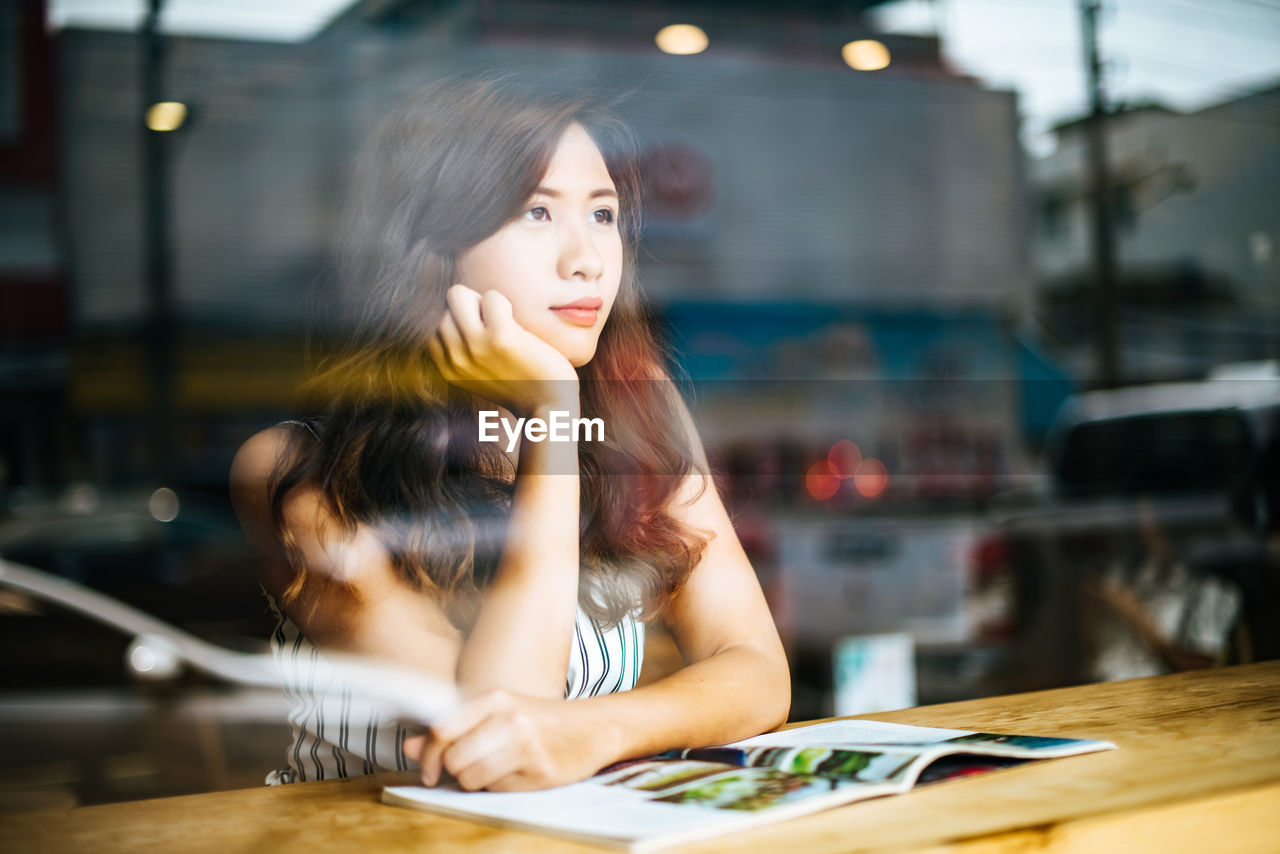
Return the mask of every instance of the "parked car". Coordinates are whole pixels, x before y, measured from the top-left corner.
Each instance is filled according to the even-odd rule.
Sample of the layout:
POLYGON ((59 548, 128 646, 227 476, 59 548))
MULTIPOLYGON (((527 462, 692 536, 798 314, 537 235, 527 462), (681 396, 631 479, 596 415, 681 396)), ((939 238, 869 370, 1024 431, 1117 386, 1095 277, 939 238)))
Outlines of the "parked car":
POLYGON ((1247 658, 1261 651, 1247 639, 1266 619, 1280 620, 1260 590, 1270 572, 1258 535, 1241 509, 1252 505, 1266 493, 1257 471, 1265 450, 1275 444, 1280 423, 1280 378, 1259 377, 1143 386, 1079 394, 1065 404, 1046 444, 1048 478, 1042 490, 1004 498, 996 515, 995 551, 1013 587, 1013 663, 996 690, 1026 690, 1080 683, 1093 678, 1089 662, 1096 651, 1085 615, 1094 604, 1090 586, 1126 561, 1133 565, 1157 538, 1163 551, 1194 573, 1213 573, 1243 594, 1242 619, 1225 655, 1231 659, 1247 658))

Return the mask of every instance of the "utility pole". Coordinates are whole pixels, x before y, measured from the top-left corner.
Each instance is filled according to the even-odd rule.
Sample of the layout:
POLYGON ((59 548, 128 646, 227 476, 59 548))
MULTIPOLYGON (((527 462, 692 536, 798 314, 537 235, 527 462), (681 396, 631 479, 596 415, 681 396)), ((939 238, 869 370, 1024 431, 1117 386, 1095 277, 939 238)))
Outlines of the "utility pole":
MULTIPOLYGON (((169 223, 168 134, 146 127, 144 133, 142 165, 147 296, 146 338, 146 360, 149 366, 154 473, 167 486, 176 474, 176 435, 174 317, 171 272, 169 223)), ((163 0, 150 0, 143 30, 142 92, 144 117, 151 106, 163 100, 163 80, 165 45, 159 29, 163 0)))
POLYGON ((1097 40, 1097 20, 1101 4, 1099 0, 1082 0, 1081 4, 1085 58, 1090 98, 1090 114, 1087 124, 1087 166, 1089 173, 1091 212, 1091 247, 1093 259, 1093 312, 1095 327, 1096 383, 1103 388, 1112 388, 1122 384, 1123 375, 1120 357, 1117 312, 1117 265, 1113 218, 1113 187, 1107 153, 1107 109, 1102 80, 1102 69, 1097 40))

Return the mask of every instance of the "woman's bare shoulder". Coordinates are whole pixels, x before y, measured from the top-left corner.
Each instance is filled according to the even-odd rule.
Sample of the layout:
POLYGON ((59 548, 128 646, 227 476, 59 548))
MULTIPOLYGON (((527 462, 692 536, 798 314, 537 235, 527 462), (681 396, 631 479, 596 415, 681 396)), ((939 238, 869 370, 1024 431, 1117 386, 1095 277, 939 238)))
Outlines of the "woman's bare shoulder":
MULTIPOLYGON (((321 489, 312 481, 304 479, 291 486, 286 494, 275 496, 278 472, 291 465, 291 457, 298 453, 297 438, 301 426, 288 422, 256 433, 242 445, 231 465, 230 490, 234 506, 248 535, 260 545, 278 545, 282 531, 275 530, 277 524, 287 530, 307 569, 312 569, 315 562, 328 563, 335 544, 348 544, 354 539, 367 539, 369 534, 358 525, 342 522, 330 505, 321 489)), ((334 567, 326 566, 326 573, 334 575, 334 567)))
POLYGON ((232 461, 232 488, 267 480, 275 468, 275 464, 288 446, 289 440, 288 426, 277 425, 254 434, 240 447, 232 461))
MULTIPOLYGON (((257 517, 262 513, 270 514, 272 481, 275 474, 289 462, 289 457, 298 451, 299 431, 308 430, 301 422, 284 422, 258 432, 243 443, 233 459, 229 476, 229 484, 232 501, 243 521, 247 513, 257 517)), ((313 436, 307 435, 307 441, 314 441, 313 436)))
POLYGON ((248 537, 253 541, 262 529, 261 524, 270 518, 270 482, 279 460, 287 451, 289 444, 288 427, 276 426, 259 432, 246 441, 238 450, 233 460, 229 475, 229 492, 235 510, 248 537))
POLYGON ((312 577, 318 569, 324 578, 341 578, 332 565, 333 545, 349 539, 351 534, 331 512, 321 492, 314 484, 305 481, 295 484, 284 496, 275 496, 277 472, 289 465, 291 455, 296 454, 297 425, 285 423, 264 430, 251 437, 241 446, 232 463, 229 483, 232 502, 247 538, 263 557, 261 574, 264 585, 274 594, 295 572, 289 565, 301 563, 297 568, 312 577), (293 560, 289 560, 282 548, 286 539, 293 544, 293 560))
POLYGON ((281 460, 289 451, 297 428, 290 423, 284 423, 260 431, 243 443, 233 459, 230 476, 233 489, 238 485, 265 484, 281 460))
MULTIPOLYGON (((261 431, 244 442, 233 459, 229 479, 229 490, 232 503, 247 538, 263 558, 263 581, 268 582, 286 562, 280 548, 280 532, 276 526, 277 515, 273 511, 273 477, 291 452, 294 438, 292 425, 282 424, 261 431)), ((290 528, 295 541, 318 532, 319 506, 314 490, 303 487, 292 491, 279 508, 281 523, 290 528), (303 504, 309 512, 301 512, 303 504)))

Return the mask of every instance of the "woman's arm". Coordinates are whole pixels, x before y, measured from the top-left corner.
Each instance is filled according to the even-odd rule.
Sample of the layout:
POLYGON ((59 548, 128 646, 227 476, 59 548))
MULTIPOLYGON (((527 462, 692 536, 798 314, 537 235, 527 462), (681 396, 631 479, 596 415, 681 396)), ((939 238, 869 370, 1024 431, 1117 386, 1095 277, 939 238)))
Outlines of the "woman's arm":
MULTIPOLYGON (((460 655, 456 676, 464 696, 502 688, 531 696, 562 699, 577 607, 579 554, 579 478, 576 474, 578 463, 576 443, 527 443, 521 448, 506 541, 493 579, 484 594, 481 610, 460 655)), ((579 414, 577 399, 531 411, 533 416, 547 420, 552 409, 579 414)))
POLYGON ((790 705, 790 677, 783 647, 757 579, 709 476, 705 491, 680 516, 691 525, 713 534, 702 560, 676 596, 665 618, 689 666, 660 681, 627 693, 609 695, 582 701, 594 705, 612 761, 678 747, 727 743, 773 729, 786 721, 790 705))
MULTIPOLYGON (((497 691, 468 705, 453 719, 431 729, 429 735, 406 742, 406 752, 421 759, 423 782, 433 786, 446 769, 467 789, 515 790, 540 788, 576 781, 615 761, 681 747, 726 743, 772 729, 786 721, 790 703, 789 671, 779 637, 758 582, 709 475, 691 475, 671 509, 678 518, 712 535, 703 557, 673 601, 665 617, 689 666, 662 680, 632 691, 551 704, 497 691)), ((705 468, 705 458, 689 423, 695 449, 705 468)))
POLYGON ((701 561, 675 596, 664 618, 689 666, 662 680, 631 692, 596 698, 599 716, 608 722, 603 728, 618 758, 646 755, 675 747, 721 744, 772 730, 786 721, 790 706, 790 674, 783 647, 756 575, 742 547, 714 483, 701 441, 687 408, 680 406, 685 431, 700 472, 689 476, 670 508, 673 516, 710 537, 701 561))
MULTIPOLYGON (((289 452, 289 427, 266 430, 243 445, 231 469, 232 498, 246 535, 263 557, 263 585, 278 598, 296 572, 282 549, 282 535, 292 538, 306 578, 298 599, 285 608, 306 637, 319 647, 360 654, 425 671, 456 683, 465 697, 500 688, 533 697, 562 698, 577 605, 579 553, 579 491, 577 447, 573 442, 526 443, 521 451, 506 538, 496 570, 468 637, 460 636, 433 595, 417 590, 400 576, 375 531, 364 525, 345 531, 316 487, 303 484, 283 498, 283 531, 275 531, 272 523, 269 478, 278 461, 289 452)), ((509 302, 494 292, 482 296, 459 285, 449 291, 449 308, 432 351, 446 377, 527 417, 549 419, 551 410, 580 416, 577 376, 568 360, 514 322, 509 302)))
MULTIPOLYGON (((578 599, 580 493, 577 442, 522 443, 506 538, 495 574, 484 594, 480 612, 461 651, 456 676, 464 696, 501 688, 533 697, 562 698, 578 599)), ((447 293, 448 309, 428 349, 446 380, 504 406, 519 416, 549 421, 553 411, 565 412, 570 420, 581 415, 577 372, 563 355, 519 325, 513 318, 511 302, 494 290, 482 294, 458 284, 447 293)))

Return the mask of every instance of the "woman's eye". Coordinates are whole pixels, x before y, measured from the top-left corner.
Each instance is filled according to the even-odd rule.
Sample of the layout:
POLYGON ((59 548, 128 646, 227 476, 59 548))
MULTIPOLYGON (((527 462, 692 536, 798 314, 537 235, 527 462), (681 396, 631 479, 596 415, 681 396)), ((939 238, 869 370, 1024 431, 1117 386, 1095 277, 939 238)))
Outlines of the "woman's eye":
POLYGON ((593 217, 595 222, 599 224, 611 224, 614 222, 615 218, 613 211, 607 208, 595 211, 593 217))
POLYGON ((539 222, 550 220, 550 212, 546 207, 540 206, 536 206, 526 212, 526 217, 539 222))

